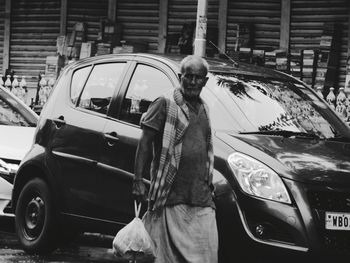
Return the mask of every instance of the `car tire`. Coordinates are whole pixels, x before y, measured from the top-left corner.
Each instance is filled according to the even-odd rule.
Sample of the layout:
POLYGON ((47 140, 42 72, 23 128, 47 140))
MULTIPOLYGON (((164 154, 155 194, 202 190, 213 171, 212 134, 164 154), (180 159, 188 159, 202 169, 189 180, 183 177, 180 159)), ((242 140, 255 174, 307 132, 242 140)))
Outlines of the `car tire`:
POLYGON ((56 238, 58 224, 54 204, 53 197, 46 182, 39 178, 34 178, 27 182, 23 188, 19 196, 15 212, 15 223, 17 235, 20 243, 25 251, 30 254, 36 253, 37 254, 47 254, 54 250, 56 246, 56 238))

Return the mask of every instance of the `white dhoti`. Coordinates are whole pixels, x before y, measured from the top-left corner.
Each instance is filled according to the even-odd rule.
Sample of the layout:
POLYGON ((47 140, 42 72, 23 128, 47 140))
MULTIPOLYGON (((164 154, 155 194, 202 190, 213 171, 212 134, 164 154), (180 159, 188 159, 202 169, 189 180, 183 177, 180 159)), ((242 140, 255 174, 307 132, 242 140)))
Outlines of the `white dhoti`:
POLYGON ((218 235, 215 214, 215 210, 210 207, 194 207, 181 204, 168 207, 156 212, 148 211, 145 215, 143 219, 145 226, 156 246, 156 258, 155 263, 218 263, 218 235))

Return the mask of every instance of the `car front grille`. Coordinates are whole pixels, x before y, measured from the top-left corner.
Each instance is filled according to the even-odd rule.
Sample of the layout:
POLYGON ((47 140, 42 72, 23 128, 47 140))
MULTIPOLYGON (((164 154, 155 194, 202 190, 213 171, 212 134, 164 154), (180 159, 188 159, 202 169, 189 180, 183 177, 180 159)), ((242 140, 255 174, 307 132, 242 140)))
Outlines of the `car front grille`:
POLYGON ((314 217, 318 230, 321 239, 324 247, 328 253, 345 254, 350 254, 350 231, 329 230, 325 229, 325 212, 339 212, 350 213, 350 189, 335 189, 337 190, 308 191, 308 199, 312 208, 314 217))
POLYGON ((323 239, 325 248, 333 252, 338 252, 342 254, 350 254, 350 233, 348 230, 347 232, 343 231, 325 231, 323 235, 323 239))
POLYGON ((308 197, 310 202, 311 207, 318 210, 328 211, 341 212, 350 212, 350 192, 344 192, 324 191, 312 191, 308 193, 308 197))

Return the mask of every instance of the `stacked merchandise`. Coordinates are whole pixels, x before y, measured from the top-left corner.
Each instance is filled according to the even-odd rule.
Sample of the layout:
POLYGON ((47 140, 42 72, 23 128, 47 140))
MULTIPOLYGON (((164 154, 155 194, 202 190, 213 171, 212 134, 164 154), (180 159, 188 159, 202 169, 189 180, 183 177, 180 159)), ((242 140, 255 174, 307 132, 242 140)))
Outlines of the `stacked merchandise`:
POLYGON ((110 54, 111 52, 111 44, 109 43, 104 43, 100 42, 102 43, 97 43, 96 48, 96 55, 101 55, 110 54))
POLYGON ((251 48, 247 48, 241 47, 239 51, 239 61, 247 63, 251 63, 252 61, 252 50, 251 48))
POLYGON ((264 65, 265 55, 265 51, 263 50, 257 50, 253 49, 252 56, 252 63, 256 65, 262 66, 264 65))
POLYGON ((317 62, 317 66, 315 78, 315 87, 324 87, 327 70, 327 65, 328 55, 324 52, 320 51, 318 54, 317 62))
MULTIPOLYGON (((251 24, 233 24, 232 32, 230 29, 230 34, 227 40, 228 52, 226 52, 236 60, 238 60, 241 55, 240 53, 242 50, 244 56, 247 52, 248 51, 243 48, 251 48, 253 44, 253 25, 251 24)), ((243 60, 246 61, 246 59, 243 60)))
POLYGON ((331 23, 326 23, 324 26, 323 35, 322 33, 320 44, 320 48, 318 54, 316 75, 315 86, 319 86, 323 87, 324 92, 327 93, 330 87, 334 87, 336 83, 337 67, 338 67, 339 43, 340 41, 338 31, 336 28, 335 24, 331 23))
POLYGON ((276 57, 276 69, 280 71, 287 72, 289 71, 288 56, 287 51, 285 50, 277 50, 275 51, 276 57))
POLYGON ((120 45, 120 41, 122 40, 122 28, 121 24, 117 24, 109 20, 101 20, 100 27, 100 40, 105 43, 110 43, 112 46, 113 47, 117 45, 120 45))
POLYGON ((290 53, 290 71, 291 75, 299 79, 301 79, 302 75, 302 54, 301 50, 291 50, 290 53))
POLYGON ((60 70, 64 67, 65 61, 63 56, 47 56, 46 58, 45 71, 44 75, 45 75, 47 79, 53 78, 52 79, 56 80, 60 73, 60 70))
POLYGON ((95 53, 95 43, 93 42, 83 42, 81 45, 80 55, 79 57, 80 59, 93 56, 95 53))
POLYGON ((113 51, 112 50, 115 45, 120 45, 121 35, 121 26, 117 26, 114 22, 107 19, 101 19, 100 24, 100 29, 99 34, 96 45, 96 55, 102 55, 109 54, 113 51))
POLYGON ((121 46, 117 46, 113 48, 113 53, 131 53, 142 52, 146 52, 148 47, 148 44, 145 42, 140 41, 136 42, 122 40, 121 42, 121 46))
POLYGON ((67 54, 69 58, 75 58, 75 59, 79 58, 80 54, 81 43, 85 42, 86 36, 86 27, 84 23, 80 22, 79 22, 75 24, 74 27, 72 34, 71 34, 69 39, 67 51, 69 53, 67 54))
POLYGON ((315 53, 317 53, 313 50, 303 50, 303 60, 302 75, 302 79, 304 82, 312 87, 313 87, 314 82, 315 64, 315 53))
POLYGON ((253 38, 253 29, 251 24, 234 24, 233 27, 233 36, 234 50, 236 51, 240 50, 241 47, 250 47, 252 46, 253 38))
POLYGON ((276 52, 274 51, 268 51, 270 52, 265 52, 265 66, 271 68, 275 69, 276 67, 276 52))

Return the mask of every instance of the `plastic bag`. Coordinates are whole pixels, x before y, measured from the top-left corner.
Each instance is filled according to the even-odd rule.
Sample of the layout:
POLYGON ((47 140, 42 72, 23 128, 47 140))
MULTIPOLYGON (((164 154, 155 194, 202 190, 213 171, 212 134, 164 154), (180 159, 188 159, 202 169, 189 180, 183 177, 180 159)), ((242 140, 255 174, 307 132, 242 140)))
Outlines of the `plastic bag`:
POLYGON ((147 231, 142 221, 139 217, 141 206, 141 202, 138 206, 134 200, 135 212, 135 218, 128 224, 120 230, 116 235, 113 241, 113 251, 115 255, 136 262, 136 260, 149 260, 155 257, 154 249, 154 245, 152 240, 147 231))

